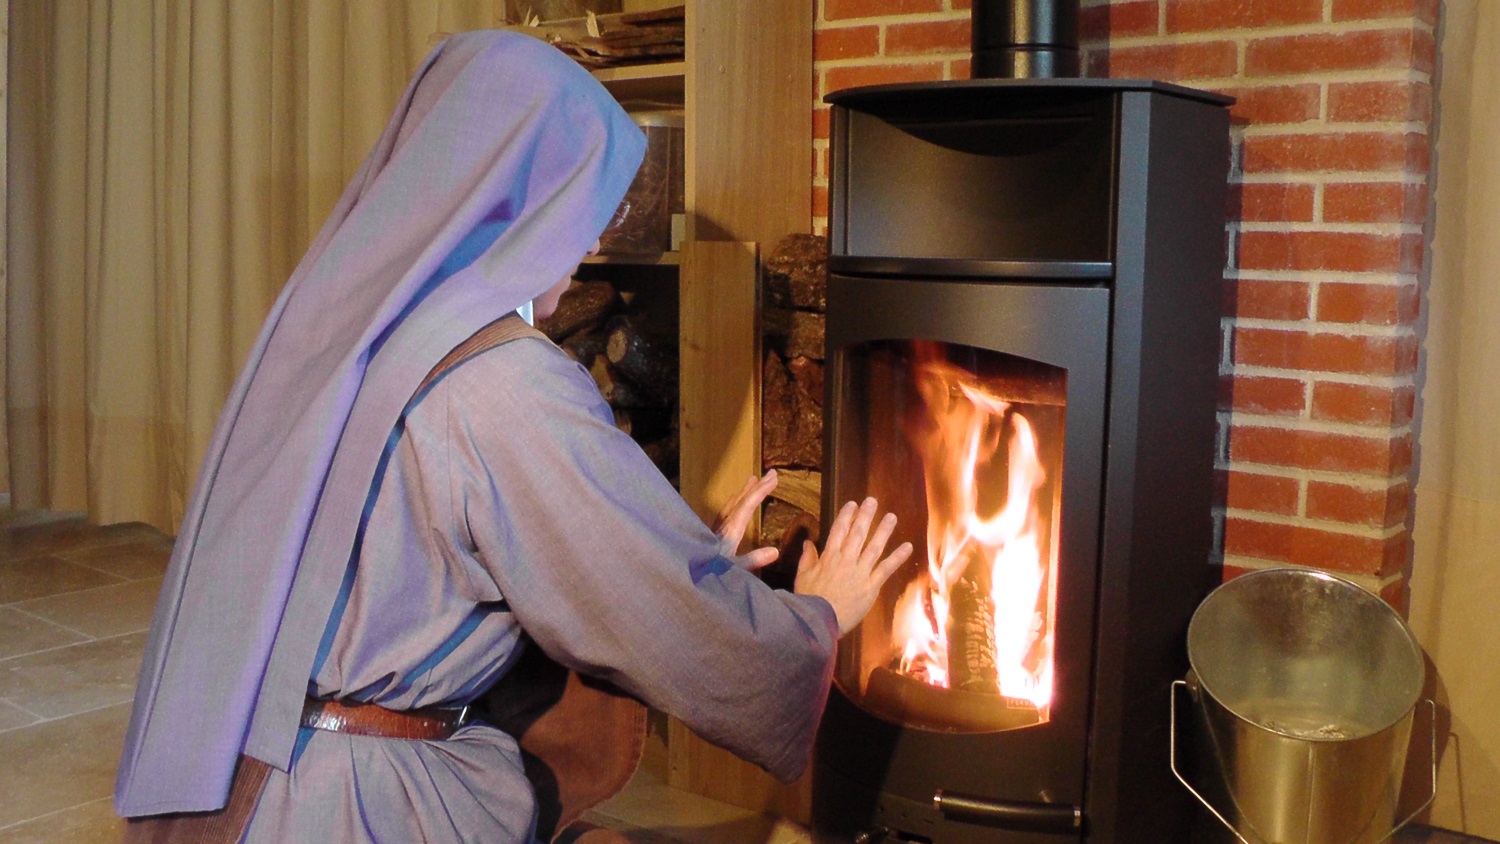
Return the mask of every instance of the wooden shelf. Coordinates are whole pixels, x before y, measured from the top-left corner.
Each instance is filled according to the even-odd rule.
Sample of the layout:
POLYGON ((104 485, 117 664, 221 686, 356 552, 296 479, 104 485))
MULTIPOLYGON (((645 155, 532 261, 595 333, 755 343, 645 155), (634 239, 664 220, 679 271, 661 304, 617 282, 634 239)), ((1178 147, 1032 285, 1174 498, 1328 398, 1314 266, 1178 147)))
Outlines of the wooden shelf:
POLYGON ((585 258, 583 264, 599 264, 635 266, 676 266, 680 264, 680 252, 664 252, 647 254, 601 254, 585 258))
POLYGON ((621 104, 630 109, 640 106, 681 108, 684 102, 686 62, 657 63, 598 69, 591 72, 621 104))

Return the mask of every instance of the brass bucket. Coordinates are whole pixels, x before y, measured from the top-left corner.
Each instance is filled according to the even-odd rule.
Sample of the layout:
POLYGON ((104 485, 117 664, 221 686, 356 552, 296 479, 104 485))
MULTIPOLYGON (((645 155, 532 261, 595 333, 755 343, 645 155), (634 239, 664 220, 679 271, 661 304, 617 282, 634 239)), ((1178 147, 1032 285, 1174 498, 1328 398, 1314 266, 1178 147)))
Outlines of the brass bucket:
POLYGON ((1378 844, 1412 818, 1394 823, 1413 716, 1423 686, 1425 667, 1421 650, 1402 618, 1385 603, 1353 583, 1319 571, 1286 568, 1263 570, 1238 577, 1216 588, 1196 610, 1188 630, 1189 676, 1175 683, 1172 694, 1172 763, 1174 775, 1244 844, 1378 844), (1184 688, 1194 698, 1201 776, 1209 778, 1206 797, 1184 779, 1177 766, 1177 697, 1184 688))

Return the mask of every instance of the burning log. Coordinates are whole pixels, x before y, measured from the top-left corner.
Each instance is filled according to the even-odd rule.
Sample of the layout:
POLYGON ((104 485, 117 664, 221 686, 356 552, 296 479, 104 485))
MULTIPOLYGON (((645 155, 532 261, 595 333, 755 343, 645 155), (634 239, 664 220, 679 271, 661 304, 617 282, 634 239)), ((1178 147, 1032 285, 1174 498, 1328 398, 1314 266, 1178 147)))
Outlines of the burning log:
POLYGON ((951 588, 948 658, 951 686, 956 689, 997 692, 999 675, 995 651, 995 631, 994 608, 987 591, 978 582, 963 576, 951 588))
POLYGON ((1027 700, 1002 696, 995 690, 980 692, 935 686, 887 667, 875 667, 870 674, 865 700, 871 709, 907 725, 932 729, 992 732, 1029 726, 1040 722, 1040 710, 1027 700))
POLYGON ((621 306, 621 299, 613 285, 606 281, 585 281, 574 283, 561 297, 554 313, 548 317, 537 321, 537 328, 556 343, 561 343, 577 332, 596 329, 621 306))
POLYGON ((619 375, 665 403, 675 400, 678 391, 679 373, 678 360, 675 347, 657 340, 650 339, 628 320, 623 319, 616 321, 608 336, 605 354, 614 371, 619 375))

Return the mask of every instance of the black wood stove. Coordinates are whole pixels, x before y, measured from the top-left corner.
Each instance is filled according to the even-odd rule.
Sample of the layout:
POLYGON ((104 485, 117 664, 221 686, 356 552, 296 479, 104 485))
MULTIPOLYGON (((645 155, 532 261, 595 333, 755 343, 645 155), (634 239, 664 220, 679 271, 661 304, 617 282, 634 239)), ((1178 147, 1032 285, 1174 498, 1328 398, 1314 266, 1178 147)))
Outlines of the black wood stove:
POLYGON ((872 493, 901 518, 896 541, 911 540, 918 550, 887 587, 866 621, 840 644, 835 687, 820 733, 814 772, 814 830, 834 840, 1019 844, 1186 841, 1192 811, 1168 767, 1169 688, 1185 672, 1184 637, 1188 620, 1211 583, 1213 469, 1228 140, 1227 98, 1160 82, 1025 76, 1038 70, 1076 74, 1076 42, 1046 34, 1076 28, 1076 5, 1017 0, 1001 25, 982 2, 975 5, 976 70, 998 75, 963 81, 866 87, 830 93, 833 115, 827 341, 825 508, 872 493), (997 31, 1015 43, 997 49, 988 43, 997 31))

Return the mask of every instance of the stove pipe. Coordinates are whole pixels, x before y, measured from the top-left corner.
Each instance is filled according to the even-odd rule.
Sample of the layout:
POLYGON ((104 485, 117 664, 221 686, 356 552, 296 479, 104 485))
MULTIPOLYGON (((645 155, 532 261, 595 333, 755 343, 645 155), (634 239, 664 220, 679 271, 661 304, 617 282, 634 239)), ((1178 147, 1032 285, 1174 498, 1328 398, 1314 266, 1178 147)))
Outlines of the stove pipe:
POLYGON ((972 46, 971 77, 976 78, 1043 78, 1079 76, 1078 24, 1079 0, 972 0, 972 46))

